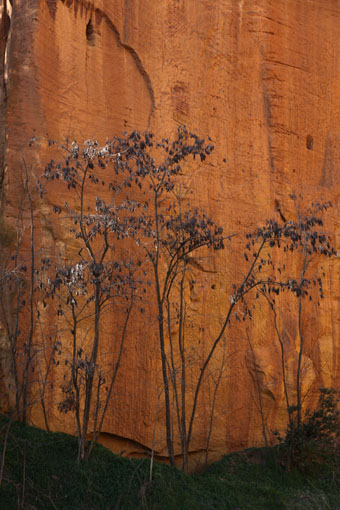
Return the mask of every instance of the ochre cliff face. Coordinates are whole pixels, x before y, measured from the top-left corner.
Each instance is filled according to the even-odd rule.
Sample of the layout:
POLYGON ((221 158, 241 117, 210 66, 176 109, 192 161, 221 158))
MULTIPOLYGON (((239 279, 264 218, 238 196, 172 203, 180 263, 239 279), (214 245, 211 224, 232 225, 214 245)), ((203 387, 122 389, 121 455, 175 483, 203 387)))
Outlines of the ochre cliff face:
MULTIPOLYGON (((173 135, 180 123, 203 136, 212 137, 215 150, 192 179, 196 202, 228 233, 243 233, 270 218, 294 218, 294 206, 288 196, 294 192, 303 194, 305 204, 330 200, 334 206, 328 213, 327 229, 335 233, 334 242, 339 244, 340 144, 340 56, 338 49, 340 33, 340 3, 336 0, 201 0, 64 0, 14 0, 11 20, 2 17, 1 66, 3 72, 6 52, 8 75, 2 88, 0 157, 3 167, 2 211, 9 224, 15 221, 21 182, 19 176, 23 150, 31 136, 83 140, 94 137, 101 142, 124 131, 149 129, 159 137, 173 135)), ((226 336, 225 368, 216 397, 213 429, 209 447, 211 460, 228 451, 264 442, 256 387, 260 385, 268 437, 275 428, 284 428, 286 414, 281 373, 280 349, 268 307, 263 303, 256 308, 246 336, 245 329, 236 323, 226 336)), ((158 399, 161 370, 157 338, 148 321, 136 315, 118 377, 116 392, 103 427, 102 441, 116 451, 128 454, 148 451, 154 446, 158 457, 166 456, 163 401, 158 399)), ((339 263, 335 260, 323 264, 326 297, 318 308, 315 302, 307 306, 303 318, 303 326, 307 342, 304 360, 303 390, 312 402, 319 386, 340 386, 339 301, 339 263)), ((197 276, 200 288, 189 296, 190 313, 205 332, 199 347, 205 353, 217 332, 228 305, 233 283, 244 271, 241 248, 243 241, 241 235, 210 264, 215 272, 197 276)), ((213 377, 202 389, 191 448, 197 462, 203 459, 214 392, 213 377)), ((282 300, 280 322, 288 356, 288 383, 292 389, 298 343, 295 303, 282 300)), ((36 196, 35 207, 42 245, 55 249, 64 246, 63 232, 36 196)), ((73 416, 60 414, 52 405, 49 418, 51 428, 74 432, 73 416)), ((48 156, 46 145, 41 141, 32 158, 35 176, 48 156)), ((222 345, 212 363, 211 371, 218 374, 223 354, 222 345)), ((31 418, 37 425, 43 425, 40 409, 32 409, 31 418)), ((57 404, 57 396, 50 394, 50 404, 57 404)), ((56 386, 62 377, 55 371, 56 386)))

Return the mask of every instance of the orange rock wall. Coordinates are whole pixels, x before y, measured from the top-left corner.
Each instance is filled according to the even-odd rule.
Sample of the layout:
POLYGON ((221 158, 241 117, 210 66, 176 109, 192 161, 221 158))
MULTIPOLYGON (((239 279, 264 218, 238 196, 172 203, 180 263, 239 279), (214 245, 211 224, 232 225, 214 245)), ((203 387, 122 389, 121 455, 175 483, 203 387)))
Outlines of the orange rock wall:
MULTIPOLYGON (((8 74, 1 106, 2 211, 9 222, 15 218, 20 181, 21 151, 31 137, 45 135, 60 141, 67 136, 81 140, 95 137, 101 141, 122 131, 151 129, 158 137, 174 133, 178 124, 184 124, 193 131, 212 138, 215 150, 194 178, 195 199, 226 232, 244 232, 269 217, 293 217, 293 206, 287 196, 294 191, 302 194, 307 202, 332 200, 334 207, 328 214, 330 230, 339 233, 340 155, 340 55, 338 49, 340 33, 340 6, 338 0, 138 0, 14 0, 9 32, 6 28, 7 18, 2 16, 2 31, 11 34, 1 40, 2 75, 6 46, 8 74)), ((118 451, 139 452, 152 447, 160 369, 157 341, 141 318, 131 330, 128 350, 119 375, 118 388, 104 427, 103 441, 118 451)), ((254 387, 253 359, 244 330, 235 326, 227 335, 227 364, 217 396, 213 433, 210 446, 212 460, 227 451, 263 442, 259 412, 254 387)), ((334 261, 325 265, 326 298, 319 309, 313 303, 304 315, 304 329, 309 340, 305 385, 315 392, 319 385, 340 387, 339 302, 339 265, 334 261)), ((211 343, 227 305, 232 282, 241 275, 239 239, 227 250, 213 262, 215 274, 199 277, 198 299, 191 295, 191 314, 206 331, 201 344, 202 352, 211 343)), ((250 332, 260 376, 268 430, 283 426, 286 418, 280 374, 280 356, 271 319, 264 304, 257 308, 250 332)), ((192 446, 198 460, 205 445, 213 388, 210 383, 205 386, 200 403, 192 446)), ((36 199, 36 212, 41 225, 41 240, 47 246, 64 246, 63 232, 36 199)), ((293 352, 289 363, 294 366, 297 337, 295 313, 285 301, 282 305, 282 323, 288 350, 293 352)), ((51 420, 53 428, 73 431, 72 419, 51 410, 51 420)), ((156 429, 156 453, 166 457, 164 430, 161 417, 156 429)), ((43 143, 34 155, 35 174, 47 155, 43 143)), ((37 423, 43 423, 37 410, 31 417, 37 423)), ((221 349, 213 365, 217 369, 222 356, 221 349)))

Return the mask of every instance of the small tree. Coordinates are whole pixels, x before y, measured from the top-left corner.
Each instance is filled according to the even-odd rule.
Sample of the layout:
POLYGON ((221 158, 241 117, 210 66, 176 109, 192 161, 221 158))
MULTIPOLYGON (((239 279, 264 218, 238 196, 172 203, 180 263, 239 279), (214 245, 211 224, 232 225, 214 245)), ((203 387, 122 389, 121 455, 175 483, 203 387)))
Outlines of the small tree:
POLYGON ((32 376, 37 352, 33 344, 35 324, 35 311, 36 273, 35 260, 36 254, 35 221, 32 197, 32 184, 26 163, 23 158, 22 185, 22 194, 20 198, 15 227, 11 229, 2 222, 2 232, 0 243, 3 255, 0 278, 0 319, 3 325, 9 346, 11 358, 10 377, 14 383, 15 403, 15 418, 25 423, 27 418, 27 408, 33 404, 30 400, 30 390, 32 382, 32 376), (23 329, 23 323, 27 325, 23 329))
POLYGON ((286 278, 286 285, 276 289, 276 293, 270 293, 270 289, 264 286, 260 290, 267 301, 273 314, 275 330, 280 347, 281 357, 282 377, 287 411, 290 425, 300 426, 302 418, 302 406, 303 402, 302 387, 302 360, 305 353, 305 341, 302 323, 303 313, 303 304, 306 300, 315 302, 319 305, 324 296, 322 280, 323 272, 317 272, 311 263, 317 258, 328 258, 336 256, 336 251, 332 245, 331 236, 325 233, 322 213, 331 207, 331 203, 317 204, 302 214, 296 195, 291 195, 296 213, 296 220, 286 222, 287 236, 281 241, 286 257, 294 252, 297 263, 297 269, 294 273, 289 262, 282 257, 280 262, 276 267, 276 273, 280 273, 281 280, 286 278), (297 311, 296 315, 299 343, 296 363, 295 386, 296 397, 295 402, 291 401, 287 385, 287 356, 278 319, 278 308, 275 296, 287 289, 298 303, 291 308, 297 311))
MULTIPOLYGON (((335 257, 337 253, 332 244, 331 236, 325 233, 322 213, 331 207, 331 203, 313 205, 311 209, 301 212, 301 205, 302 197, 291 195, 297 218, 293 221, 285 222, 284 228, 285 233, 280 242, 280 250, 284 252, 276 266, 272 265, 273 275, 278 275, 281 281, 280 285, 272 286, 260 286, 258 296, 262 295, 266 300, 272 313, 276 335, 280 347, 281 363, 281 372, 285 401, 288 417, 288 425, 287 442, 292 439, 294 432, 300 437, 300 429, 306 425, 304 416, 303 407, 304 396, 302 390, 303 368, 303 358, 306 354, 305 335, 303 324, 303 307, 306 300, 319 304, 324 295, 322 281, 324 273, 316 271, 315 267, 312 263, 315 259, 335 257), (282 336, 282 329, 278 316, 279 306, 278 295, 284 291, 289 291, 295 302, 291 308, 296 311, 296 317, 298 337, 298 346, 296 358, 296 370, 294 374, 290 374, 287 365, 288 356, 282 336), (295 379, 294 394, 289 391, 287 379, 289 375, 295 379), (294 254, 297 267, 296 271, 292 270, 291 258, 294 254)), ((293 462, 293 440, 289 463, 293 462)))
POLYGON ((172 426, 175 418, 172 414, 171 397, 171 384, 173 390, 183 458, 183 469, 187 468, 188 437, 187 432, 186 401, 187 385, 186 375, 187 353, 185 345, 185 316, 184 289, 186 274, 193 254, 204 248, 223 249, 223 229, 217 226, 203 213, 188 207, 181 194, 182 188, 175 186, 182 171, 181 163, 190 156, 199 157, 202 162, 214 147, 180 126, 177 136, 172 142, 166 139, 154 143, 152 134, 141 135, 135 132, 135 182, 143 189, 147 189, 151 197, 150 203, 145 203, 145 215, 143 221, 145 227, 138 240, 145 250, 146 257, 152 268, 157 311, 158 333, 164 391, 166 426, 166 439, 170 462, 174 465, 174 455, 172 426), (177 320, 179 324, 177 346, 180 363, 180 389, 177 388, 177 370, 174 359, 174 346, 171 328, 173 323, 172 308, 177 298, 179 303, 177 311, 177 320), (169 342, 170 352, 168 354, 167 342, 169 342))
POLYGON ((59 215, 64 214, 62 221, 68 223, 71 236, 77 243, 77 253, 70 255, 64 260, 53 262, 48 258, 43 259, 44 277, 41 284, 47 298, 58 298, 57 315, 64 318, 63 337, 68 331, 71 347, 70 355, 65 361, 69 376, 65 375, 65 383, 62 389, 64 396, 59 405, 60 412, 75 411, 79 443, 78 460, 87 460, 102 427, 122 357, 128 322, 135 297, 136 282, 133 276, 136 266, 132 256, 117 248, 121 241, 134 237, 139 227, 139 217, 135 213, 140 205, 134 200, 130 200, 124 190, 131 185, 131 175, 120 177, 126 169, 122 160, 122 152, 127 153, 129 142, 116 139, 101 148, 96 141, 87 141, 81 151, 76 141, 70 148, 66 145, 61 147, 66 158, 58 162, 51 160, 45 168, 43 176, 47 186, 40 185, 41 193, 49 192, 49 182, 59 180, 69 192, 70 201, 54 205, 54 212, 59 215), (114 338, 112 346, 117 348, 117 356, 107 382, 105 370, 99 358, 102 341, 103 316, 109 311, 126 314, 120 339, 114 338), (98 185, 103 189, 108 173, 110 180, 106 187, 106 194, 110 196, 108 202, 95 195, 98 185), (91 414, 93 418, 91 442, 87 443, 91 414), (93 324, 84 329, 83 325, 90 320, 93 324), (103 402, 102 391, 105 387, 106 395, 103 402))
MULTIPOLYGON (((306 278, 306 269, 309 265, 305 257, 316 253, 328 257, 337 254, 330 243, 330 238, 315 228, 323 225, 322 219, 317 215, 318 211, 326 210, 331 204, 327 203, 323 205, 317 205, 311 213, 304 216, 298 215, 297 221, 289 221, 279 224, 273 220, 268 220, 265 225, 246 235, 247 242, 244 257, 248 267, 241 279, 240 283, 234 283, 233 290, 222 327, 212 343, 210 349, 201 367, 194 394, 191 416, 188 429, 187 444, 190 442, 199 393, 204 375, 215 351, 232 319, 239 321, 253 318, 254 301, 263 295, 271 297, 271 302, 275 304, 275 297, 284 292, 289 292, 298 298, 307 297, 312 298, 310 291, 312 286, 319 286, 321 298, 323 296, 322 289, 322 282, 320 277, 306 278), (285 266, 279 263, 275 264, 273 255, 276 250, 279 255, 286 252, 302 251, 304 257, 302 274, 300 279, 293 278, 285 273, 285 266), (247 303, 246 299, 248 295, 252 295, 252 303, 251 308, 247 303)), ((301 414, 301 358, 304 344, 301 340, 298 358, 298 364, 297 385, 298 399, 297 403, 300 407, 301 414)), ((299 299, 299 319, 301 322, 301 303, 299 299)), ((295 196, 291 198, 296 201, 295 196)))
MULTIPOLYGON (((0 284, 0 296, 1 322, 4 328, 6 337, 8 343, 11 358, 10 379, 12 379, 10 391, 14 390, 15 400, 15 408, 17 420, 22 416, 22 410, 21 399, 22 395, 21 376, 19 357, 21 355, 20 346, 20 334, 19 321, 24 308, 24 298, 25 278, 27 271, 26 261, 21 258, 21 246, 23 234, 23 212, 22 207, 23 201, 21 200, 17 218, 15 231, 8 235, 8 226, 5 231, 5 236, 1 235, 1 244, 2 254, 11 250, 12 254, 7 259, 2 261, 0 284)), ((4 223, 1 228, 4 230, 4 223)))

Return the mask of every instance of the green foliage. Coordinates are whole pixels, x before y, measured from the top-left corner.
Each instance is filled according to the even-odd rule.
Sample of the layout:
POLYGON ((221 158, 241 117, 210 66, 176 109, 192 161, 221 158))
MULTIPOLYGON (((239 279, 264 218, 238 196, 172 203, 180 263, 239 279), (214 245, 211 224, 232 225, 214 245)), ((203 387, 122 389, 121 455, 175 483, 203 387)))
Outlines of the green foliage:
MULTIPOLYGON (((149 481, 150 459, 126 459, 118 457, 100 445, 96 445, 88 463, 79 465, 76 461, 77 439, 62 433, 48 433, 39 429, 14 423, 11 429, 6 457, 4 480, 0 489, 0 507, 9 510, 20 508, 34 509, 83 510, 117 509, 168 510, 178 509, 193 510, 248 510, 284 510, 289 509, 322 510, 339 508, 340 494, 340 474, 321 469, 313 474, 305 475, 294 469, 289 472, 282 470, 277 463, 277 448, 251 449, 229 455, 211 466, 202 474, 190 476, 173 467, 155 462, 152 482, 149 481)), ((0 418, 0 455, 3 437, 1 433, 7 420, 0 418)))
MULTIPOLYGON (((310 471, 318 464, 328 465, 331 468, 336 467, 336 460, 339 448, 340 430, 340 413, 338 405, 340 398, 340 392, 332 388, 321 388, 317 406, 314 411, 308 410, 303 420, 298 424, 296 420, 291 420, 287 428, 286 436, 283 438, 277 434, 282 449, 281 461, 288 469, 295 467, 302 471, 310 471)), ((292 413, 297 409, 290 409, 292 413)))

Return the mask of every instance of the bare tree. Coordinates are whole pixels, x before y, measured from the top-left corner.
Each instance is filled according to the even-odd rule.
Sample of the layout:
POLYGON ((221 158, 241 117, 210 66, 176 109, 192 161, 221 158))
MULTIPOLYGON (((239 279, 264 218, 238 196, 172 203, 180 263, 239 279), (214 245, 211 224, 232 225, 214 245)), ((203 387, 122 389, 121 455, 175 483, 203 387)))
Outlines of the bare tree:
POLYGON ((30 405, 30 389, 36 351, 33 347, 33 340, 35 324, 34 302, 35 284, 35 262, 36 242, 34 228, 35 223, 32 197, 30 173, 23 159, 23 173, 22 194, 20 199, 15 227, 11 229, 3 224, 4 235, 0 236, 4 257, 2 263, 0 281, 0 318, 3 325, 9 346, 11 361, 10 375, 14 383, 16 418, 26 423, 26 416, 27 410, 30 405), (24 322, 29 328, 23 327, 24 322), (25 213, 28 205, 28 215, 25 213))
POLYGON ((166 439, 170 462, 174 465, 173 430, 173 422, 171 400, 171 383, 173 388, 177 420, 180 433, 184 469, 187 467, 187 439, 186 398, 187 386, 186 373, 185 320, 184 283, 188 265, 193 252, 205 247, 210 247, 216 250, 223 249, 223 240, 222 229, 218 227, 204 214, 187 206, 183 209, 182 200, 175 188, 176 179, 182 172, 181 163, 191 155, 203 161, 214 147, 182 127, 178 131, 177 137, 172 142, 166 139, 153 143, 153 136, 136 134, 136 143, 139 148, 136 155, 136 181, 143 188, 148 189, 152 199, 145 214, 144 222, 147 227, 139 240, 145 251, 147 259, 153 270, 153 279, 157 309, 158 334, 163 378, 166 422, 166 439), (174 349, 172 336, 170 331, 172 320, 172 307, 175 293, 179 300, 178 320, 179 326, 177 345, 180 361, 180 388, 178 392, 174 360, 174 349), (169 358, 166 345, 169 341, 171 353, 169 358))
POLYGON ((34 354, 32 353, 33 345, 33 340, 35 324, 34 311, 35 272, 35 253, 36 247, 35 247, 34 224, 34 214, 32 197, 30 187, 30 183, 28 171, 25 159, 23 159, 24 179, 24 189, 28 200, 29 208, 30 249, 29 264, 29 294, 28 299, 29 321, 29 326, 27 340, 24 345, 24 350, 26 358, 23 375, 22 391, 23 395, 22 410, 22 421, 26 423, 26 416, 28 399, 29 385, 29 374, 34 354))
POLYGON ((119 139, 100 147, 96 141, 87 141, 81 151, 76 141, 70 147, 63 145, 64 160, 57 162, 52 160, 46 165, 43 177, 47 186, 40 185, 41 193, 49 192, 49 182, 60 180, 68 192, 70 199, 62 204, 54 204, 54 210, 76 241, 78 253, 70 259, 53 262, 48 257, 43 260, 43 287, 46 297, 58 299, 57 315, 64 318, 63 334, 68 331, 71 348, 70 356, 65 359, 65 364, 69 369, 63 388, 64 397, 58 406, 62 412, 75 411, 79 442, 78 461, 87 460, 102 427, 122 357, 128 322, 133 304, 136 290, 135 269, 138 265, 131 256, 126 257, 122 249, 117 249, 121 241, 134 237, 139 225, 139 219, 136 210, 140 205, 134 200, 130 200, 124 190, 129 187, 131 179, 129 175, 120 180, 116 176, 123 172, 121 154, 128 147, 119 139), (118 312, 125 318, 120 339, 113 337, 112 348, 117 349, 117 355, 108 382, 103 364, 100 360, 104 314, 118 312), (98 185, 103 189, 107 176, 111 179, 106 188, 106 194, 110 196, 108 202, 96 195, 98 185), (92 436, 90 444, 86 441, 93 413, 92 436), (106 388, 106 396, 103 401, 102 393, 106 388), (90 326, 84 325, 90 321, 90 326))
POLYGON ((280 347, 282 378, 289 428, 299 430, 302 423, 303 411, 303 398, 302 389, 303 367, 302 361, 305 354, 305 342, 303 324, 303 305, 306 300, 319 304, 319 300, 324 297, 322 281, 323 271, 317 272, 311 263, 316 259, 335 257, 337 253, 332 244, 332 237, 325 232, 322 215, 331 205, 330 201, 324 204, 316 204, 304 212, 301 211, 302 197, 297 197, 294 193, 291 197, 294 204, 296 220, 287 222, 283 225, 284 235, 281 240, 281 250, 288 256, 294 253, 298 263, 298 269, 294 272, 289 262, 284 260, 284 255, 276 266, 272 266, 273 271, 280 276, 282 285, 276 286, 261 286, 259 290, 268 303, 273 316, 275 332, 280 347), (279 323, 278 314, 279 309, 277 299, 279 293, 286 290, 290 291, 291 297, 297 301, 290 309, 296 310, 297 329, 299 341, 296 362, 295 385, 295 395, 289 394, 287 379, 287 353, 282 337, 282 328, 279 323))

